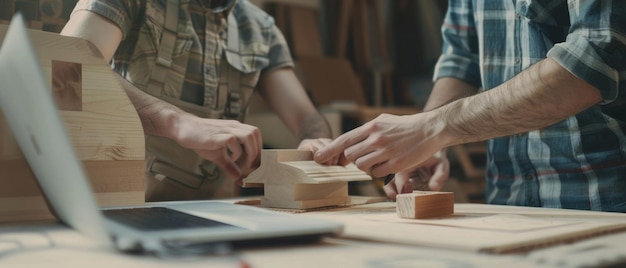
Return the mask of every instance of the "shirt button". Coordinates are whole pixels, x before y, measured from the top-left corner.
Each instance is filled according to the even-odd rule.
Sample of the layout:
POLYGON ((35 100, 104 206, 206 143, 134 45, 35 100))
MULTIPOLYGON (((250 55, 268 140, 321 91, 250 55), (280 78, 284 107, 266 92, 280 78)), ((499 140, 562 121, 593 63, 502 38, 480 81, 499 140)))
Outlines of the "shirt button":
POLYGON ((521 60, 520 58, 515 58, 515 63, 518 64, 522 61, 521 60))

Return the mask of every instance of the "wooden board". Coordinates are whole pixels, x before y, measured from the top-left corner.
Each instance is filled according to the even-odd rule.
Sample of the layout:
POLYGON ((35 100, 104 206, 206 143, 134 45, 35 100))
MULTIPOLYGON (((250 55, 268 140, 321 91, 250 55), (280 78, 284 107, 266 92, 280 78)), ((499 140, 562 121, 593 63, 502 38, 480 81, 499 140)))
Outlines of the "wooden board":
MULTIPOLYGON (((85 40, 63 36, 53 33, 34 30, 29 30, 33 44, 40 62, 44 76, 59 105, 62 118, 75 150, 84 167, 101 206, 124 205, 143 204, 145 187, 144 174, 145 142, 140 120, 132 104, 111 69, 94 46, 85 40), (74 70, 69 77, 81 84, 65 83, 53 83, 53 69, 61 62, 71 64, 74 70)), ((30 169, 14 139, 3 116, 0 112, 0 211, 0 222, 12 222, 51 219, 52 215, 48 211, 30 169), (15 202, 20 199, 25 202, 15 202)), ((7 29, 7 25, 0 25, 0 43, 3 39, 7 29)))

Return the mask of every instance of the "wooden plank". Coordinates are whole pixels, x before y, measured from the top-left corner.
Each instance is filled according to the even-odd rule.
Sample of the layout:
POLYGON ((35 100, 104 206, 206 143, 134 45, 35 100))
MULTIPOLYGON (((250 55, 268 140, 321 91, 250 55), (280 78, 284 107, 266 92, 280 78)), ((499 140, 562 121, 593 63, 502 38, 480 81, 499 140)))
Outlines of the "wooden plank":
MULTIPOLYGON (((54 65, 58 72, 65 66, 70 66, 73 74, 81 74, 73 81, 81 85, 70 85, 69 90, 73 92, 69 98, 56 98, 64 110, 60 111, 62 119, 78 157, 82 162, 100 206, 138 205, 144 203, 145 180, 144 175, 145 141, 140 121, 135 109, 110 67, 93 45, 84 40, 36 30, 28 30, 50 91, 52 87, 52 70, 54 65), (59 61, 67 64, 58 65, 59 61)), ((12 222, 47 219, 51 217, 47 209, 31 170, 24 158, 2 114, 0 113, 0 178, 0 203, 12 205, 0 207, 0 223, 8 220, 12 222), (13 202, 17 200, 26 200, 22 203, 13 202)), ((7 25, 0 25, 0 40, 3 40, 7 29, 7 25)), ((64 95, 62 88, 57 95, 64 95)))
POLYGON ((294 6, 289 6, 289 17, 292 47, 293 47, 292 55, 297 58, 303 56, 322 56, 323 52, 318 21, 318 13, 316 9, 293 5, 294 6))

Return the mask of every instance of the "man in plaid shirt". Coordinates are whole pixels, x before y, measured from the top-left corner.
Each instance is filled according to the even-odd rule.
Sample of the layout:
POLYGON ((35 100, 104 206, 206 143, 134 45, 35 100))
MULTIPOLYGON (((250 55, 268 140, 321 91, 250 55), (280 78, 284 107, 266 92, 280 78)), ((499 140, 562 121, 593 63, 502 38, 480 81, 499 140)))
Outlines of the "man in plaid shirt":
POLYGON ((136 1, 114 0, 80 0, 61 34, 88 39, 99 49, 105 60, 109 61, 138 112, 146 137, 146 174, 147 180, 146 201, 219 198, 238 195, 236 183, 259 165, 262 141, 259 129, 243 123, 251 95, 256 88, 268 104, 279 116, 295 136, 302 140, 298 148, 315 150, 330 141, 331 131, 324 117, 316 109, 292 71, 293 63, 286 41, 270 16, 246 0, 148 0, 136 1))
POLYGON ((342 154, 360 168, 378 176, 395 173, 395 178, 384 187, 389 197, 414 190, 412 182, 417 174, 426 174, 431 190, 440 190, 449 173, 449 165, 445 155, 445 147, 488 139, 487 184, 486 201, 495 204, 626 212, 626 15, 626 1, 538 0, 496 1, 474 0, 449 0, 449 7, 442 29, 444 44, 434 75, 435 85, 423 113, 405 116, 384 115, 338 138, 315 155, 317 161, 323 162, 342 154))

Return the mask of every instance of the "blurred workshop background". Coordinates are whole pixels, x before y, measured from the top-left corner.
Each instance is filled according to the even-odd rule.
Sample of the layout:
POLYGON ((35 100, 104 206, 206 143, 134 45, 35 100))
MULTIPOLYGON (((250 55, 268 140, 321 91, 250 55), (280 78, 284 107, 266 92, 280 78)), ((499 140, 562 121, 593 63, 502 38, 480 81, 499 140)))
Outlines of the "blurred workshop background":
MULTIPOLYGON (((287 39, 296 65, 296 71, 312 100, 328 119, 336 136, 374 118, 382 113, 399 114, 410 114, 420 112, 432 88, 432 71, 441 49, 440 27, 447 7, 446 1, 372 0, 249 0, 274 17, 276 23, 287 39)), ((451 177, 444 190, 455 192, 456 202, 484 202, 484 183, 485 147, 484 143, 454 146, 448 151, 451 162, 451 177)), ((16 10, 22 12, 30 28, 57 33, 62 29, 77 0, 1 0, 0 5, 0 23, 8 23, 16 10)), ((251 107, 247 123, 258 126, 261 130, 266 148, 294 148, 298 143, 278 118, 267 109, 261 99, 256 97, 251 107)), ((351 194, 366 195, 380 195, 381 179, 377 179, 372 182, 358 182, 350 186, 351 194)))

